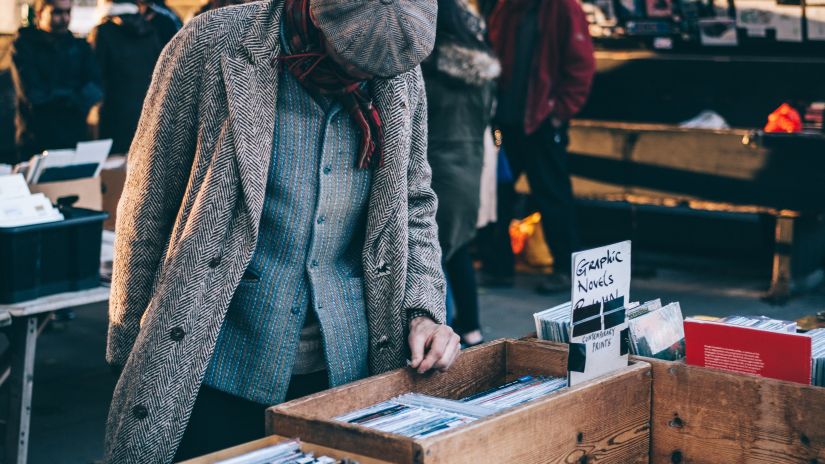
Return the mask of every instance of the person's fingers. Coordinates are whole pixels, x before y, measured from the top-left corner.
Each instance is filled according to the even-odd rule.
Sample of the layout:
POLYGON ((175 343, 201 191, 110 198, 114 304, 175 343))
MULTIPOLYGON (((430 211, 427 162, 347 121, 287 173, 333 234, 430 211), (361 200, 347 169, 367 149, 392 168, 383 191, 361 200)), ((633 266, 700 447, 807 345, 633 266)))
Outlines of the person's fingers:
POLYGON ((430 338, 429 346, 424 359, 418 367, 418 372, 423 373, 433 368, 436 362, 440 360, 444 354, 450 341, 450 335, 451 333, 442 326, 439 326, 432 334, 430 338))
POLYGON ((411 358, 410 367, 417 369, 424 358, 424 355, 428 341, 432 332, 433 332, 432 328, 425 325, 417 324, 412 327, 408 337, 408 341, 411 353, 411 358))
POLYGON ((411 331, 408 338, 409 345, 411 352, 411 358, 410 367, 417 369, 424 357, 425 344, 427 340, 427 334, 419 330, 411 331))
POLYGON ((444 372, 448 370, 457 358, 460 352, 460 336, 453 334, 443 356, 434 366, 434 368, 442 372, 444 372))

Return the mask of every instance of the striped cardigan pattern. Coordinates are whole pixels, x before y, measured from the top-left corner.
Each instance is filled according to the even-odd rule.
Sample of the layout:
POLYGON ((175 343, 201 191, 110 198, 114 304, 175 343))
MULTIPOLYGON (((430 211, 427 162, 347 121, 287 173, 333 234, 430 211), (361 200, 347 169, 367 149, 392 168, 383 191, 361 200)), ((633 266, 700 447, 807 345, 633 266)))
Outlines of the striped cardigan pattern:
MULTIPOLYGON (((279 76, 269 62, 281 52, 278 39, 283 1, 271 0, 218 9, 194 18, 168 43, 157 65, 130 153, 127 180, 118 209, 107 356, 109 363, 124 366, 110 406, 105 443, 105 463, 170 463, 181 438, 232 297, 256 247, 272 145, 279 76)), ((369 197, 362 261, 369 337, 369 372, 378 373, 402 366, 408 353, 409 316, 420 310, 443 323, 445 287, 435 221, 437 200, 430 186, 431 170, 427 162, 426 100, 420 68, 392 78, 373 80, 374 98, 385 126, 384 164, 373 173, 369 197)))
POLYGON ((338 104, 330 105, 331 100, 313 97, 287 70, 280 71, 281 85, 276 106, 272 161, 269 170, 256 250, 229 307, 204 383, 219 390, 262 404, 276 404, 283 401, 290 382, 300 332, 308 311, 315 311, 320 326, 330 385, 336 386, 365 377, 368 373, 368 335, 360 254, 363 242, 371 170, 355 168, 361 134, 349 114, 338 104))

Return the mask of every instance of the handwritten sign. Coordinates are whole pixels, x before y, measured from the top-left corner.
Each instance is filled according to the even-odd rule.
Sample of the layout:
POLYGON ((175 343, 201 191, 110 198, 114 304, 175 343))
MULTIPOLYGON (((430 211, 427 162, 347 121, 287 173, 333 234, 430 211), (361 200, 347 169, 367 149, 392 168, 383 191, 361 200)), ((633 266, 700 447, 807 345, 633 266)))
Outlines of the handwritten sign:
POLYGON ((625 241, 619 243, 580 252, 573 254, 572 265, 572 284, 571 301, 574 308, 579 308, 596 303, 605 303, 621 298, 624 306, 628 301, 630 289, 631 269, 631 241, 625 241))
POLYGON ((628 365, 627 327, 625 305, 629 300, 631 272, 631 241, 618 243, 573 254, 571 314, 570 354, 568 360, 569 382, 571 386, 590 380, 628 365))

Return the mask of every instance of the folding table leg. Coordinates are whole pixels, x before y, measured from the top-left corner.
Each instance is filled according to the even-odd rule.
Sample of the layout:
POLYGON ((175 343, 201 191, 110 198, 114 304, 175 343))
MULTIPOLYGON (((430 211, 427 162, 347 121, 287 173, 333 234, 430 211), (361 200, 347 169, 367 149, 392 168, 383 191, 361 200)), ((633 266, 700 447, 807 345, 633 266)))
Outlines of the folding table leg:
POLYGON ((7 425, 5 459, 5 464, 23 464, 27 462, 27 457, 31 412, 34 366, 36 343, 38 332, 38 319, 36 315, 16 319, 10 328, 11 371, 9 381, 9 417, 7 425))

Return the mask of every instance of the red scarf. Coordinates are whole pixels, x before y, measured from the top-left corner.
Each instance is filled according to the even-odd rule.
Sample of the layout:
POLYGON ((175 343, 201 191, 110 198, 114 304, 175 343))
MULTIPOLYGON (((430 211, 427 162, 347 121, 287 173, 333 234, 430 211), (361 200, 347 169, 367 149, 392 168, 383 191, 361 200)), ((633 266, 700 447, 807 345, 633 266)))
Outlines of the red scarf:
POLYGON ((341 103, 358 125, 362 134, 361 146, 357 161, 357 167, 361 169, 383 164, 382 151, 384 133, 379 114, 362 80, 352 77, 352 73, 334 61, 327 51, 321 33, 312 22, 310 15, 309 0, 286 0, 283 20, 286 36, 293 54, 275 58, 275 60, 285 62, 288 70, 304 87, 313 92, 334 97, 341 103))

